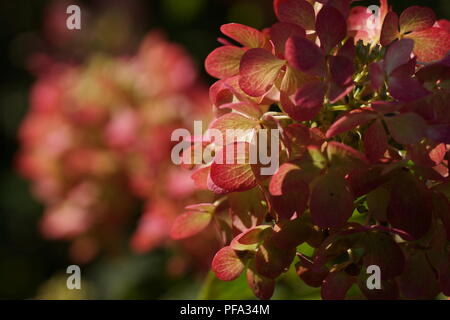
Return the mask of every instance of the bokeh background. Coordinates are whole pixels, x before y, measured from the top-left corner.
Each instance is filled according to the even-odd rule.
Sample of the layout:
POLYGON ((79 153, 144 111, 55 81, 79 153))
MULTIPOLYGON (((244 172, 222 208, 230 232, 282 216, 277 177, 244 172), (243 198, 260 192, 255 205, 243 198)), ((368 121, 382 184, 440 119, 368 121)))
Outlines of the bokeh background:
MULTIPOLYGON (((238 22, 258 28, 270 26, 275 20, 272 10, 272 0, 108 0, 76 1, 82 8, 82 28, 89 28, 82 46, 64 39, 71 34, 59 31, 65 29, 65 20, 49 21, 50 9, 62 1, 26 0, 0 1, 0 142, 0 299, 27 299, 31 298, 66 299, 189 299, 204 298, 219 299, 224 298, 237 299, 254 297, 244 282, 239 280, 231 284, 220 283, 205 272, 187 268, 184 273, 174 275, 167 271, 167 264, 171 254, 169 248, 160 248, 144 254, 133 253, 124 242, 122 253, 113 258, 100 255, 82 267, 82 290, 68 291, 65 286, 66 277, 65 270, 72 262, 67 253, 69 244, 63 241, 53 241, 43 238, 37 227, 43 211, 42 205, 31 195, 29 183, 17 173, 16 159, 18 148, 17 132, 28 109, 30 88, 36 79, 30 69, 30 57, 39 52, 45 52, 56 59, 67 60, 83 63, 85 58, 94 53, 117 55, 135 52, 139 43, 148 31, 157 29, 163 31, 169 40, 182 45, 191 56, 200 74, 200 81, 209 86, 214 81, 203 70, 203 60, 218 45, 217 40, 220 25, 230 22, 238 22), (84 8, 88 12, 89 26, 84 25, 84 8)), ((424 5, 434 9, 439 18, 450 19, 450 4, 448 0, 392 0, 390 3, 398 13, 409 5, 424 5)), ((289 273, 283 281, 287 284, 276 290, 275 298, 318 298, 317 293, 307 288, 290 287, 289 273)), ((140 217, 137 213, 135 218, 128 227, 130 236, 140 217)), ((376 1, 360 1, 364 5, 376 4, 376 1)), ((65 16, 65 6, 61 6, 61 14, 65 16)), ((299 281, 290 281, 298 285, 299 281)))

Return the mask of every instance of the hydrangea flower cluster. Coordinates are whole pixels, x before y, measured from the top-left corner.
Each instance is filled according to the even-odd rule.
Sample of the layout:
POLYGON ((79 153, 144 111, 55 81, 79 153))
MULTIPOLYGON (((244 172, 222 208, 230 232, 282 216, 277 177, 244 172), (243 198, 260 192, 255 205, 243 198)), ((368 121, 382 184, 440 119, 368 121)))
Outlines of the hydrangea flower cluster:
MULTIPOLYGON (((323 299, 344 299, 352 286, 368 299, 433 299, 440 293, 450 296, 450 184, 448 167, 450 135, 450 22, 437 19, 433 11, 425 7, 413 6, 398 15, 390 9, 386 0, 382 0, 376 17, 364 7, 352 7, 352 0, 274 0, 274 9, 279 22, 262 31, 235 23, 223 25, 220 31, 232 40, 219 39, 222 44, 207 57, 205 64, 208 73, 219 79, 209 90, 216 117, 209 128, 251 130, 255 136, 263 128, 278 128, 280 132, 280 166, 273 176, 261 176, 257 169, 262 165, 238 162, 231 164, 222 162, 224 147, 205 138, 193 141, 216 151, 213 161, 196 167, 192 177, 199 188, 212 190, 216 195, 216 202, 188 206, 187 212, 177 218, 172 230, 172 237, 183 239, 215 225, 219 229, 224 247, 215 254, 211 268, 220 280, 232 281, 246 271, 248 283, 257 298, 266 299, 273 295, 276 280, 293 265, 301 281, 312 287, 320 287, 323 299), (381 272, 381 288, 372 290, 367 286, 368 266, 378 266, 381 272), (304 247, 313 249, 309 255, 304 247)), ((238 137, 232 146, 248 144, 247 137, 238 137)))
MULTIPOLYGON (((194 65, 187 53, 177 45, 167 42, 160 33, 152 33, 143 40, 137 55, 126 57, 94 56, 87 63, 79 65, 47 61, 31 91, 31 106, 20 130, 21 149, 18 159, 20 171, 31 181, 34 193, 45 206, 45 212, 41 224, 42 233, 48 238, 71 240, 71 256, 76 261, 87 262, 103 249, 111 253, 122 247, 140 206, 144 203, 143 214, 131 241, 132 247, 139 252, 145 252, 168 241, 172 222, 178 213, 187 203, 187 199, 201 201, 210 200, 211 196, 194 192, 194 185, 186 171, 173 166, 168 157, 173 144, 170 138, 172 130, 182 127, 190 127, 195 118, 208 117, 208 91, 199 83, 194 65)), ((211 247, 213 235, 183 243, 200 260, 204 260, 211 247)))

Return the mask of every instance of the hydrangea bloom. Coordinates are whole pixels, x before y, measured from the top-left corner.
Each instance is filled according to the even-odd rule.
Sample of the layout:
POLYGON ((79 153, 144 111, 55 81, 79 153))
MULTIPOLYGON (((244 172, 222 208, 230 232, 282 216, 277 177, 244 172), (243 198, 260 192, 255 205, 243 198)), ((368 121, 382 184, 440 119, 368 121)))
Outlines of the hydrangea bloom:
MULTIPOLYGON (((41 224, 42 233, 48 238, 72 240, 71 255, 76 261, 87 262, 100 250, 105 249, 111 252, 121 247, 128 228, 140 203, 144 203, 143 214, 130 243, 136 251, 145 252, 167 242, 173 220, 188 199, 209 200, 209 195, 196 193, 189 175, 180 168, 174 168, 168 157, 173 144, 170 138, 172 131, 177 128, 191 126, 194 119, 207 116, 208 101, 207 90, 198 82, 194 66, 190 58, 182 48, 165 40, 163 36, 153 32, 144 39, 137 54, 129 57, 112 57, 100 56, 92 57, 87 64, 77 65, 46 62, 45 72, 41 73, 31 92, 31 105, 20 131, 21 149, 18 160, 20 171, 31 181, 34 194, 45 204, 45 212, 41 224)), ((210 234, 182 244, 200 261, 204 260, 213 244, 210 234)))
MULTIPOLYGON (((216 153, 213 161, 196 167, 192 177, 200 187, 217 193, 215 202, 195 208, 176 220, 173 229, 176 236, 181 238, 218 225, 223 239, 223 248, 217 252, 212 262, 212 269, 220 280, 231 281, 246 271, 248 283, 257 297, 265 299, 272 296, 276 280, 294 264, 300 279, 310 286, 320 287, 323 299, 344 299, 350 287, 356 285, 367 299, 432 299, 441 292, 450 296, 450 185, 448 168, 450 136, 449 100, 450 94, 450 35, 447 21, 438 21, 430 9, 414 6, 407 9, 399 16, 390 9, 386 0, 381 1, 379 15, 368 24, 369 13, 364 7, 352 7, 352 0, 274 0, 274 9, 279 22, 261 31, 238 24, 225 24, 220 30, 232 40, 221 39, 222 46, 213 51, 205 61, 206 70, 219 80, 209 89, 216 116, 209 129, 251 129, 256 136, 262 128, 277 128, 281 131, 280 168, 271 177, 259 176, 257 166, 249 163, 227 164, 221 162, 226 146, 211 144, 216 153), (367 267, 377 265, 381 271, 381 289, 371 290, 366 286, 367 267), (179 234, 180 225, 193 231, 179 234), (305 252, 303 243, 312 248, 310 253, 305 252)), ((247 143, 243 136, 230 147, 247 143)))

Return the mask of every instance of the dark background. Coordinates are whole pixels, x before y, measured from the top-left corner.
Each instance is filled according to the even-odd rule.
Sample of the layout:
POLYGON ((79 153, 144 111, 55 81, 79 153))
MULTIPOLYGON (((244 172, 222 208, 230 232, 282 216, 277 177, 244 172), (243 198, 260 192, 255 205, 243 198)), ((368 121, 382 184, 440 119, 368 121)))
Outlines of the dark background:
MULTIPOLYGON (((55 55, 80 59, 87 53, 68 48, 58 48, 47 43, 43 38, 46 9, 53 2, 40 0, 2 0, 0 4, 0 137, 1 144, 0 175, 0 299, 51 298, 57 296, 59 277, 63 277, 65 269, 70 263, 66 257, 66 244, 62 242, 52 242, 42 239, 35 228, 43 208, 30 196, 28 183, 15 173, 14 160, 17 149, 16 131, 28 107, 28 91, 34 80, 26 65, 27 58, 36 50, 48 50, 55 55)), ((118 52, 125 50, 133 51, 133 44, 137 43, 148 30, 158 28, 164 30, 170 40, 184 45, 202 71, 201 77, 208 83, 213 82, 203 70, 203 62, 208 53, 218 46, 219 26, 225 23, 237 22, 260 28, 269 26, 275 21, 271 0, 195 0, 109 1, 77 1, 95 15, 116 6, 122 14, 130 17, 133 24, 128 46, 102 46, 101 41, 93 41, 88 49, 118 52)), ((163 249, 143 256, 130 255, 116 262, 105 264, 101 259, 88 268, 93 288, 86 297, 106 298, 196 298, 200 284, 188 276, 178 279, 170 279, 164 276, 164 263, 167 256, 163 249)), ((440 18, 450 18, 450 3, 446 0, 395 0, 390 3, 396 12, 400 12, 408 6, 421 5, 433 8, 440 18)), ((360 1, 362 5, 378 4, 376 1, 360 1)))

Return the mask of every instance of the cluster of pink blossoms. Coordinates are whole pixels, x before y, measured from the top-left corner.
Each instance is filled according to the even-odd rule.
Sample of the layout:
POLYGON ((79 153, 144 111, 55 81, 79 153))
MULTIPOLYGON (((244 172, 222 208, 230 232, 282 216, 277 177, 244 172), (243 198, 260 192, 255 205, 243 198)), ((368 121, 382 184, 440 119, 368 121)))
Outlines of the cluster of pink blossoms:
MULTIPOLYGON (((101 250, 114 254, 123 244, 139 210, 144 211, 131 242, 133 249, 139 252, 145 252, 166 243, 174 219, 182 207, 189 201, 203 201, 211 199, 210 195, 197 193, 188 174, 180 168, 173 167, 168 155, 173 145, 170 138, 174 129, 192 126, 193 120, 208 116, 208 95, 204 87, 198 82, 195 68, 190 58, 182 48, 165 40, 160 34, 152 33, 144 39, 136 55, 128 57, 93 56, 83 65, 74 65, 47 61, 31 91, 31 106, 20 130, 21 149, 18 159, 20 172, 31 181, 34 194, 46 206, 41 225, 42 234, 51 239, 63 239, 72 241, 70 252, 73 259, 79 262, 88 262, 101 250)), ((206 262, 214 243, 212 235, 204 235, 183 244, 197 261, 206 262)))
MULTIPOLYGON (((344 299, 352 286, 368 299, 433 299, 440 293, 450 296, 450 181, 448 168, 450 135, 450 22, 437 19, 433 11, 425 7, 413 6, 398 15, 382 0, 376 18, 365 7, 352 7, 352 0, 274 0, 274 9, 279 22, 261 31, 239 24, 224 24, 220 31, 233 40, 219 39, 223 46, 216 49, 205 59, 206 71, 220 80, 211 87, 210 94, 216 117, 209 129, 240 129, 257 136, 261 129, 276 128, 280 131, 280 168, 271 176, 261 176, 259 169, 262 165, 245 162, 223 163, 224 146, 207 138, 192 143, 215 149, 214 160, 196 167, 192 177, 198 187, 215 192, 216 201, 187 206, 187 212, 177 218, 172 230, 173 238, 186 238, 215 225, 220 231, 223 247, 212 260, 212 269, 220 280, 232 281, 246 271, 248 283, 257 297, 267 299, 273 295, 276 280, 293 266, 302 282, 313 287, 320 287, 323 299, 344 299), (381 288, 372 289, 367 284, 370 266, 378 266, 381 272, 381 288)), ((247 136, 238 137, 227 146, 249 151, 247 136)), ((248 160, 249 154, 235 156, 248 160)))

